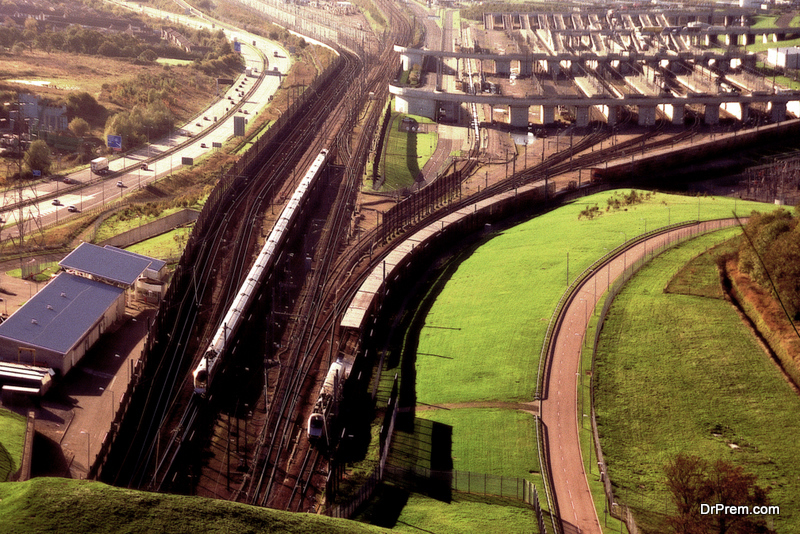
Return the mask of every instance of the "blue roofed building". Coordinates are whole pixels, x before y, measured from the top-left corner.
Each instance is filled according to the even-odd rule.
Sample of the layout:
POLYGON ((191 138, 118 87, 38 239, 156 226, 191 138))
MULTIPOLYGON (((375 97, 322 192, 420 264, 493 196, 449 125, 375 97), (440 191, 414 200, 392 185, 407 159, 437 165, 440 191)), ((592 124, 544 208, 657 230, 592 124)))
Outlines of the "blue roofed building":
POLYGON ((163 274, 164 264, 158 260, 112 247, 106 248, 84 243, 58 263, 63 270, 30 300, 0 325, 0 361, 28 364, 53 368, 63 375, 78 363, 100 337, 125 316, 126 300, 138 283, 163 274))
POLYGON ((64 374, 75 365, 106 330, 125 314, 125 289, 68 273, 60 273, 30 300, 0 325, 0 357, 3 361, 25 363, 33 365, 50 367, 64 374))

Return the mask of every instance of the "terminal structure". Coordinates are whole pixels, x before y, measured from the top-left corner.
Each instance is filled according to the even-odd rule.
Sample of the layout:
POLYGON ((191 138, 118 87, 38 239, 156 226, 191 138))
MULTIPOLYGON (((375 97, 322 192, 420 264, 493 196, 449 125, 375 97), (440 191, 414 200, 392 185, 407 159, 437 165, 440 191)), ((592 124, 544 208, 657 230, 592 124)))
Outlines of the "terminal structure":
POLYGON ((800 92, 784 90, 756 72, 756 55, 738 47, 758 40, 781 40, 787 38, 787 28, 754 28, 749 25, 751 11, 737 8, 718 10, 672 10, 660 12, 637 10, 586 10, 557 13, 484 13, 483 27, 456 30, 449 39, 443 37, 440 51, 395 46, 405 71, 421 70, 431 74, 414 86, 398 81, 390 85, 397 111, 444 121, 458 121, 474 112, 471 105, 487 105, 493 123, 498 113, 497 121, 524 128, 531 123, 550 125, 562 119, 584 128, 595 120, 613 126, 624 120, 651 127, 659 119, 683 125, 690 117, 702 117, 705 124, 717 125, 722 117, 745 121, 756 115, 777 123, 786 120, 787 115, 800 115, 800 92))

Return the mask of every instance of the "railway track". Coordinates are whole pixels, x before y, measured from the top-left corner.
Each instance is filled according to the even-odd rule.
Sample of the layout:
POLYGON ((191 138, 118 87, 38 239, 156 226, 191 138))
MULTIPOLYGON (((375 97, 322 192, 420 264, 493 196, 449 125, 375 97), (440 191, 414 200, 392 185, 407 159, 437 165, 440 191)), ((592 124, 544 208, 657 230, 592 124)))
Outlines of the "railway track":
MULTIPOLYGON (((177 305, 177 318, 165 344, 164 375, 148 393, 147 409, 136 430, 137 442, 130 447, 116 481, 134 487, 173 492, 198 493, 260 505, 293 510, 312 510, 324 478, 326 462, 335 449, 313 450, 303 436, 303 425, 313 404, 317 371, 335 358, 337 345, 345 342, 338 337, 338 321, 367 272, 380 262, 380 250, 388 247, 376 241, 376 228, 364 234, 348 247, 350 223, 363 169, 382 109, 372 105, 364 117, 357 116, 371 92, 382 102, 397 64, 390 46, 378 57, 365 62, 374 67, 362 74, 363 61, 345 52, 342 69, 334 82, 327 84, 297 122, 303 125, 286 137, 233 198, 216 227, 203 239, 192 265, 191 286, 177 305), (331 188, 323 207, 324 221, 311 251, 299 250, 294 254, 314 253, 310 272, 289 263, 267 310, 266 326, 256 320, 250 330, 263 330, 255 343, 239 345, 235 360, 227 363, 226 385, 205 402, 192 395, 185 372, 197 363, 199 353, 227 307, 249 266, 265 212, 293 187, 291 169, 302 165, 304 154, 313 154, 327 146, 341 163, 343 176, 331 188), (358 119, 364 124, 363 133, 352 141, 349 135, 358 119), (293 304, 280 295, 289 286, 300 288, 292 291, 293 304), (218 272, 231 274, 215 285, 218 272), (250 382, 263 375, 258 388, 250 387, 250 382), (348 91, 353 80, 359 80, 356 91, 348 91), (241 357, 249 351, 258 351, 257 356, 241 357)), ((456 202, 406 229, 411 232, 433 218, 496 193, 625 154, 625 150, 644 151, 679 139, 651 139, 655 133, 587 153, 610 136, 598 130, 569 149, 476 194, 456 202)), ((391 3, 383 5, 398 32, 384 42, 401 43, 410 39, 411 29, 391 3)), ((462 170, 467 177, 477 167, 477 158, 471 157, 462 170)))
POLYGON ((348 70, 339 72, 339 83, 329 85, 323 93, 309 99, 311 103, 298 111, 298 122, 304 124, 278 143, 247 180, 232 192, 232 198, 219 212, 216 223, 206 235, 199 237, 194 256, 182 261, 182 266, 191 270, 190 282, 179 302, 164 312, 171 315, 172 328, 165 338, 157 341, 161 362, 151 378, 149 391, 140 402, 141 417, 132 429, 128 447, 114 462, 116 474, 112 482, 123 485, 153 489, 167 489, 175 478, 175 464, 183 443, 191 439, 194 425, 198 418, 198 403, 191 396, 191 388, 186 388, 186 373, 198 359, 194 354, 211 327, 200 328, 199 324, 213 325, 230 300, 250 261, 264 207, 275 201, 295 165, 300 162, 329 113, 330 104, 346 85, 348 70), (227 272, 228 277, 215 276, 216 272, 227 272))

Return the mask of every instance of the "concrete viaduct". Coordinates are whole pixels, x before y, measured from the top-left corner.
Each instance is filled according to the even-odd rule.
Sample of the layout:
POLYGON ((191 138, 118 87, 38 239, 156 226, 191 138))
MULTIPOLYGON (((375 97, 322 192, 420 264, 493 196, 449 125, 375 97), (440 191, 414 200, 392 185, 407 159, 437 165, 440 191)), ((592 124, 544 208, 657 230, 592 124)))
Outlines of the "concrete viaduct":
POLYGON ((395 108, 398 112, 424 116, 435 120, 438 103, 445 102, 487 104, 493 106, 508 106, 511 126, 523 128, 528 127, 529 107, 539 106, 542 123, 546 125, 555 123, 556 111, 559 106, 568 106, 575 109, 576 126, 584 127, 589 125, 589 107, 597 106, 604 110, 610 126, 616 125, 622 106, 637 106, 639 111, 639 125, 648 126, 655 124, 657 107, 670 116, 674 124, 683 124, 685 107, 692 104, 704 106, 705 112, 705 123, 714 124, 719 122, 720 108, 738 107, 743 121, 748 117, 748 108, 755 103, 769 103, 772 121, 778 123, 786 120, 787 102, 800 101, 800 92, 769 94, 754 93, 746 95, 738 94, 709 95, 697 94, 685 97, 632 95, 620 98, 605 96, 586 97, 574 95, 565 95, 557 97, 533 96, 525 98, 518 98, 496 95, 447 93, 390 85, 389 92, 395 96, 395 108))

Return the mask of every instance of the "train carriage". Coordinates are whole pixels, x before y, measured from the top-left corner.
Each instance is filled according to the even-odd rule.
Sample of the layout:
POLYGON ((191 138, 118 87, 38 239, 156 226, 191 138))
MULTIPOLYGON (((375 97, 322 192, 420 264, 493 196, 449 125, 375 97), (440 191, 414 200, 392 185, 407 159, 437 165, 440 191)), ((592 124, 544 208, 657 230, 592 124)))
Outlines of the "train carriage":
POLYGON ((193 372, 194 391, 200 395, 205 395, 220 361, 239 328, 266 274, 271 270, 290 231, 297 221, 303 206, 310 192, 314 187, 323 170, 328 159, 328 150, 322 150, 315 159, 311 166, 280 215, 254 264, 216 331, 200 362, 193 372))

